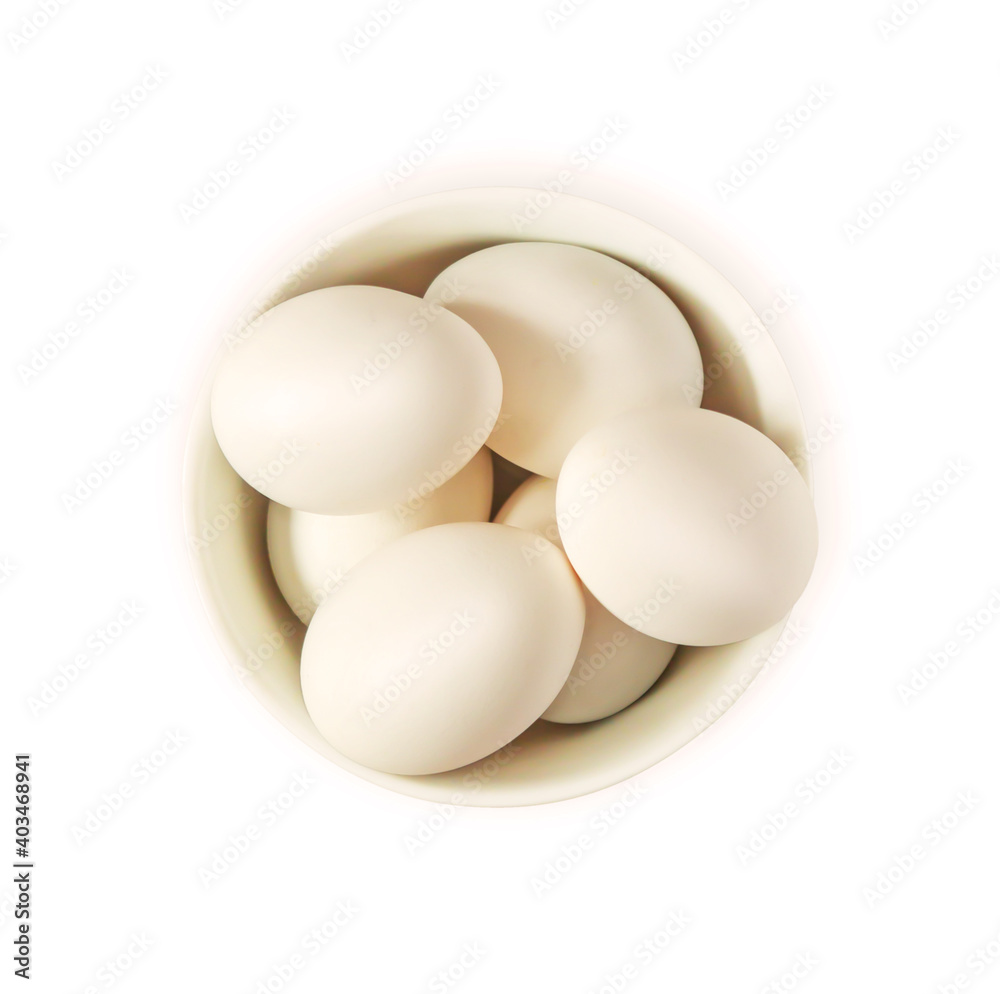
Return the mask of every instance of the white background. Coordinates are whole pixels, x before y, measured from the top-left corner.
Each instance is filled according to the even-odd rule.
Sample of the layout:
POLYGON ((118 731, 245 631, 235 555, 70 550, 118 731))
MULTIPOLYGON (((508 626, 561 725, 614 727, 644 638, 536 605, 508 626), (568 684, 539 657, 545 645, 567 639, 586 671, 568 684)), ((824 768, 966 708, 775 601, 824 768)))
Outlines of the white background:
MULTIPOLYGON (((34 982, 41 992, 222 990, 365 991, 762 991, 907 991, 994 990, 1000 981, 998 725, 997 427, 998 280, 961 289, 999 246, 997 9, 989 0, 928 0, 887 30, 892 3, 586 1, 555 19, 549 0, 407 0, 363 52, 343 48, 376 7, 354 0, 182 0, 161 4, 70 0, 27 42, 12 37, 44 7, 11 0, 0 22, 2 355, 3 523, 0 539, 4 648, 0 782, 13 779, 13 753, 33 753, 34 982), (745 287, 759 308, 784 289, 795 297, 795 336, 776 334, 803 391, 812 429, 831 417, 841 428, 816 457, 825 542, 819 572, 798 614, 809 634, 714 727, 631 785, 642 800, 617 818, 625 786, 555 806, 449 812, 372 787, 321 761, 267 716, 231 675, 194 594, 179 517, 180 464, 189 407, 223 317, 311 236, 377 205, 456 185, 545 183, 602 132, 608 117, 626 125, 619 139, 575 175, 573 193, 615 200, 609 189, 692 218, 683 233, 739 282, 739 258, 769 274, 770 291, 745 287), (385 175, 491 73, 498 89, 409 179, 391 189, 385 175), (140 616, 41 712, 28 704, 132 600, 140 616), (116 448, 124 460, 82 506, 67 509, 62 495, 116 448), (208 208, 185 218, 181 207, 232 157, 242 170, 208 208), (72 319, 80 332, 27 383, 18 368, 72 319), (901 367, 889 358, 940 308, 948 321, 901 367), (242 148, 279 109, 295 121, 252 161, 242 148), (87 322, 85 301, 123 269, 131 278, 104 313, 87 322), (204 869, 252 826, 261 837, 209 883, 204 869), (895 202, 859 237, 846 227, 897 182, 895 202), (162 401, 177 410, 140 443, 122 438, 162 401), (334 918, 341 902, 351 918, 321 950, 302 939, 334 918), (152 66, 167 76, 125 115, 118 95, 142 84, 152 66), (736 193, 718 186, 745 162, 763 147, 767 159, 736 193), (261 814, 298 776, 311 784, 278 819, 261 814), (69 153, 104 116, 113 127, 74 168, 69 153), (132 796, 85 838, 80 830, 125 783, 132 796), (564 867, 583 836, 594 844, 551 888, 539 888, 548 864, 564 867), (781 124, 816 88, 828 93, 795 129, 781 124), (664 949, 654 939, 674 912, 690 922, 664 949), (922 665, 931 676, 907 704, 899 692, 922 665), (435 816, 447 822, 425 846, 406 845, 435 816), (461 981, 440 979, 476 943, 461 981), (184 744, 161 765, 157 750, 172 733, 184 744), (302 964, 288 984, 275 979, 296 953, 302 964), (930 660, 951 641, 957 650, 946 666, 930 660)), ((3 975, 12 971, 11 882, 0 887, 3 975)), ((12 860, 12 800, 0 809, 1 861, 12 860)))

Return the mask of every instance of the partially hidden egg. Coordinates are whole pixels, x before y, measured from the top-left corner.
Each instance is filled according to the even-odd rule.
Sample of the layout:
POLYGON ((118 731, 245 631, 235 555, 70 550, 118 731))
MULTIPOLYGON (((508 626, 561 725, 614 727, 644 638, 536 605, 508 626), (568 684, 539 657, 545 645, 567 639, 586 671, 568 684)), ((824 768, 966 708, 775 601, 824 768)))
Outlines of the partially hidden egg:
POLYGON ((266 496, 290 508, 324 514, 355 514, 376 511, 405 500, 409 490, 433 481, 445 482, 471 460, 495 426, 503 396, 499 366, 485 342, 463 319, 444 309, 430 310, 422 299, 395 290, 366 286, 339 286, 312 291, 280 303, 263 314, 233 345, 216 373, 211 398, 212 421, 221 450, 239 475, 266 496))
MULTIPOLYGON (((565 685, 542 717, 553 722, 576 723, 597 720, 614 714, 633 703, 644 694, 662 674, 675 653, 677 645, 643 634, 621 621, 599 603, 585 587, 586 621, 578 656, 565 685)), ((508 500, 497 515, 494 521, 525 529, 562 547, 556 517, 556 481, 536 476, 521 485, 508 500)))
POLYGON ((808 486, 786 454, 765 435, 741 421, 717 412, 669 407, 629 412, 592 430, 576 444, 564 463, 557 485, 557 520, 565 551, 581 579, 602 604, 624 622, 652 636, 686 645, 714 645, 744 640, 767 629, 785 617, 804 590, 814 567, 818 541, 816 517, 808 486))
POLYGON ((425 297, 464 318, 482 335, 499 361, 504 383, 504 394, 499 423, 488 444, 504 458, 537 474, 555 478, 568 451, 585 432, 619 413, 655 403, 697 408, 702 399, 703 371, 698 345, 681 311, 660 287, 629 266, 605 254, 575 245, 539 242, 520 242, 492 246, 460 259, 436 278, 425 297))
POLYGON ((450 523, 429 528, 401 537, 363 559, 317 610, 306 633, 301 662, 301 681, 305 705, 318 730, 342 755, 365 766, 388 773, 418 775, 448 771, 482 759, 514 739, 538 719, 562 688, 578 654, 586 612, 579 583, 562 550, 521 529, 494 523, 450 523))
POLYGON ((439 487, 414 488, 404 501, 379 511, 356 515, 323 515, 291 509, 275 502, 269 504, 267 522, 267 545, 273 573, 283 597, 302 621, 308 624, 320 603, 343 582, 348 571, 375 550, 408 533, 439 524, 461 521, 489 521, 492 496, 493 466, 490 450, 483 448, 455 476, 439 487))

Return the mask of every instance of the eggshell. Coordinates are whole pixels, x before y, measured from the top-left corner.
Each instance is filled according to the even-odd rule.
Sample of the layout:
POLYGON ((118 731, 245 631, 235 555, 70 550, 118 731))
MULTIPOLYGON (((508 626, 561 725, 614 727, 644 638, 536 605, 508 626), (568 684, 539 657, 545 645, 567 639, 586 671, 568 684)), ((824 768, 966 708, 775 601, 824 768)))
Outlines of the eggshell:
POLYGON ((307 631, 302 654, 301 677, 305 705, 320 732, 343 756, 383 772, 420 775, 446 771, 477 761, 512 740, 536 720, 558 694, 574 664, 583 630, 585 609, 579 583, 562 550, 520 529, 491 523, 453 523, 433 527, 401 537, 360 562, 317 611, 307 631))
POLYGON ((337 515, 373 512, 406 500, 409 489, 442 484, 471 460, 494 427, 501 403, 502 387, 498 365, 482 338, 462 319, 443 309, 431 310, 421 298, 379 287, 341 286, 312 291, 274 306, 232 349, 217 371, 212 392, 212 421, 222 452, 240 475, 268 498, 298 510, 337 515))
POLYGON ((702 399, 703 373, 699 349, 688 323, 674 303, 659 287, 633 269, 605 254, 572 245, 537 242, 521 242, 494 246, 469 255, 445 270, 428 289, 426 297, 466 319, 485 339, 499 361, 505 387, 500 421, 488 444, 503 457, 538 474, 555 478, 569 449, 589 429, 622 412, 651 404, 671 403, 681 407, 698 407, 702 399))
POLYGON ((565 461, 557 486, 557 516, 564 548, 581 579, 604 606, 632 627, 658 638, 688 645, 722 644, 746 639, 774 625, 788 614, 809 580, 817 553, 817 523, 808 487, 789 459, 769 438, 739 420, 712 411, 659 408, 628 413, 594 429, 578 442, 565 461))
MULTIPOLYGON (((643 695, 661 675, 675 653, 677 646, 638 632, 614 616, 584 587, 586 622, 578 655, 567 682, 542 717, 553 722, 574 723, 598 720, 622 710, 643 695)), ((496 516, 495 521, 525 529, 562 547, 556 520, 556 481, 535 475, 519 487, 496 516)))
POLYGON ((359 515, 321 515, 294 510, 272 501, 268 507, 267 542, 271 565, 279 590, 300 619, 307 624, 320 603, 341 583, 349 570, 368 555, 402 535, 439 524, 460 521, 488 521, 491 505, 493 472, 491 452, 484 447, 449 482, 433 489, 428 485, 420 491, 414 490, 407 501, 383 510, 359 515))

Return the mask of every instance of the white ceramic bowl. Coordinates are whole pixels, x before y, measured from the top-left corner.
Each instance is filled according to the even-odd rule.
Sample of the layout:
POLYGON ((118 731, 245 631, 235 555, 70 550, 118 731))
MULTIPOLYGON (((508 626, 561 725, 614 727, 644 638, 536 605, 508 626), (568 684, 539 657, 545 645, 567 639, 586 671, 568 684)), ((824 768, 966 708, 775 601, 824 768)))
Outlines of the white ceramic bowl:
MULTIPOLYGON (((428 776, 387 775, 363 767, 338 754, 317 732, 304 707, 299 684, 299 656, 304 628, 279 594, 268 563, 265 540, 266 500, 235 474, 218 448, 210 423, 209 400, 213 364, 202 389, 187 446, 183 484, 185 523, 201 597, 228 657, 252 693, 268 711, 322 756, 372 782, 431 802, 501 806, 549 802, 585 794, 636 775, 679 749, 707 727, 764 667, 785 623, 745 642, 718 647, 681 648, 662 677, 641 700, 607 719, 585 725, 561 725, 540 721, 491 758, 456 771, 428 776)), ((543 240, 581 245, 610 254, 653 278, 676 302, 694 330, 710 375, 704 406, 738 417, 767 434, 792 457, 810 482, 802 414, 791 378, 772 340, 740 293, 706 261, 666 233, 618 209, 567 195, 547 199, 536 190, 490 187, 435 194, 397 204, 349 224, 300 255, 261 289, 220 345, 217 362, 238 337, 254 333, 253 318, 280 301, 320 287, 356 283, 382 286, 422 295, 437 274, 464 255, 504 241, 543 240), (525 203, 533 200, 541 207, 534 219, 524 224, 525 203)))

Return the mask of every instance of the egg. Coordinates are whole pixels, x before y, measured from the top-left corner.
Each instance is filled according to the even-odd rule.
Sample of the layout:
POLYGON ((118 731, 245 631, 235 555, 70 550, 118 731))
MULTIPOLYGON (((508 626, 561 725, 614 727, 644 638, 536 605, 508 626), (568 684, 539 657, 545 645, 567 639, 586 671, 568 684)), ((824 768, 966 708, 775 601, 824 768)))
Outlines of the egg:
POLYGON ((365 766, 388 773, 422 775, 458 768, 491 755, 534 723, 560 691, 574 663, 584 627, 584 604, 580 586, 562 550, 522 530, 497 523, 447 523, 405 535, 363 559, 318 609, 306 633, 301 662, 302 693, 308 712, 320 733, 343 755, 365 766))
POLYGON ((711 645, 740 641, 764 631, 785 617, 803 592, 815 563, 818 539, 815 512, 807 484, 782 450, 761 432, 736 419, 713 411, 657 408, 627 413, 590 431, 571 449, 557 481, 557 520, 565 551, 583 582, 605 607, 632 627, 657 638, 687 645, 711 645))
POLYGON ((499 366, 483 339, 461 318, 443 309, 432 309, 419 297, 380 287, 341 286, 312 291, 278 304, 260 317, 259 323, 233 344, 216 373, 211 396, 211 419, 222 452, 241 477, 273 501, 306 512, 341 515, 374 512, 407 500, 409 490, 442 485, 471 460, 495 426, 503 396, 499 366))
POLYGON ((308 623, 320 603, 341 583, 350 569, 372 552, 401 536, 430 526, 457 521, 485 521, 489 519, 492 497, 493 466, 490 451, 484 448, 450 480, 439 487, 413 490, 407 501, 379 511, 356 515, 322 515, 291 509, 275 502, 269 504, 267 522, 267 545, 273 573, 283 597, 303 622, 308 623))
POLYGON ((698 407, 702 399, 703 373, 699 349, 689 325, 676 305, 658 286, 628 266, 602 253, 573 245, 538 242, 520 242, 494 246, 469 255, 450 266, 431 285, 425 297, 467 320, 486 340, 498 360, 505 386, 499 423, 488 444, 498 454, 531 472, 555 478, 569 449, 591 428, 622 412, 651 404, 670 403, 680 407, 698 407))
MULTIPOLYGON (((542 716, 546 720, 563 723, 587 722, 607 717, 630 705, 645 693, 661 675, 675 653, 677 646, 638 632, 614 616, 584 587, 586 618, 579 654, 565 685, 542 716)), ((522 484, 508 500, 497 515, 494 521, 527 530, 562 547, 556 520, 556 481, 536 476, 522 484)))

